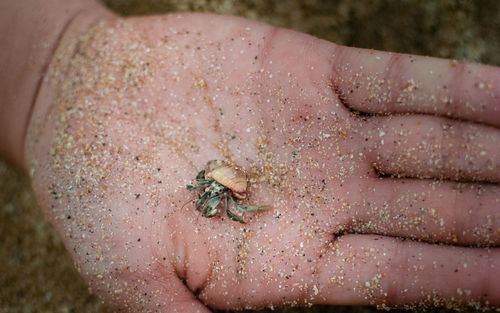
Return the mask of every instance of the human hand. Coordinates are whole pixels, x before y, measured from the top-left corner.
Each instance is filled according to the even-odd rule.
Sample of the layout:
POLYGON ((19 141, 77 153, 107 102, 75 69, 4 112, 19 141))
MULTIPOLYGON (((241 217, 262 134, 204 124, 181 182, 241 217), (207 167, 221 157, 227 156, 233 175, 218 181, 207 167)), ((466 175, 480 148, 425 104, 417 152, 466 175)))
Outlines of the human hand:
POLYGON ((69 31, 60 46, 38 99, 27 138, 27 162, 40 203, 61 234, 91 288, 110 304, 128 311, 152 310, 188 312, 198 310, 311 304, 441 305, 445 303, 499 305, 499 287, 492 283, 498 278, 499 254, 500 151, 499 70, 491 67, 342 47, 304 35, 237 18, 204 15, 172 15, 168 16, 107 20, 78 37, 69 31), (194 209, 195 194, 185 188, 210 159, 229 159, 248 171, 252 179, 247 204, 271 206, 268 212, 244 214, 244 226, 221 215, 207 220, 194 209))

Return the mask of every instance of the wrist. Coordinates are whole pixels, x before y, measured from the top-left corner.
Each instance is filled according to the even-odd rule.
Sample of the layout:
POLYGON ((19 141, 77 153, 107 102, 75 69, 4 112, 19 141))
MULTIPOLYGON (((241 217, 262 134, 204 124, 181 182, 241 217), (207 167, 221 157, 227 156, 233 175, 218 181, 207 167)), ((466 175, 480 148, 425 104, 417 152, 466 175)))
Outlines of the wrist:
POLYGON ((0 7, 0 34, 6 44, 4 48, 0 50, 0 96, 2 100, 0 108, 0 155, 17 165, 23 167, 24 163, 24 145, 27 128, 33 108, 37 101, 45 73, 57 47, 62 38, 71 26, 79 20, 79 16, 86 15, 90 16, 108 14, 106 10, 96 2, 75 0, 49 0, 45 1, 31 0, 19 2, 15 0, 5 0, 0 7))

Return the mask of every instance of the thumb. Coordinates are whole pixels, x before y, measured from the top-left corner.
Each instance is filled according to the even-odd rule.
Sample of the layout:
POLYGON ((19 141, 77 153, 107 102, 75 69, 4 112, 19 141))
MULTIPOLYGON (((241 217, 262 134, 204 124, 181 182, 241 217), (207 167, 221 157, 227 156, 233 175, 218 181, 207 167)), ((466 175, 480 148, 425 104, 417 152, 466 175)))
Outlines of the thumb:
POLYGON ((105 278, 103 283, 89 281, 89 285, 98 289, 93 291, 100 296, 102 300, 118 311, 123 312, 158 312, 173 313, 177 312, 188 313, 207 313, 212 312, 201 302, 200 302, 177 275, 173 274, 169 277, 164 277, 165 273, 158 271, 157 274, 146 277, 142 275, 131 275, 128 273, 127 277, 114 277, 107 283, 105 278))

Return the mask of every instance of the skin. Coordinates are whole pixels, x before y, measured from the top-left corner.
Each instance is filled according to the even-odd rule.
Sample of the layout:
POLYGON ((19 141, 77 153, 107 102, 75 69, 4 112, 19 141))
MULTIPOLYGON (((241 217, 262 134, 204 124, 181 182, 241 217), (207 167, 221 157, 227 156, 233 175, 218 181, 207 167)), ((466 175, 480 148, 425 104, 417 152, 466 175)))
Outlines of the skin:
POLYGON ((500 69, 495 67, 343 47, 307 35, 238 18, 195 14, 180 14, 122 19, 98 9, 76 14, 58 41, 34 104, 23 151, 5 147, 6 156, 21 163, 32 178, 34 190, 45 213, 58 230, 90 287, 108 304, 124 311, 206 312, 210 309, 238 309, 288 305, 337 304, 391 306, 500 306, 500 248, 500 69), (185 189, 211 159, 225 159, 246 170, 250 178, 246 205, 270 205, 268 212, 244 213, 245 225, 227 219, 222 208, 219 216, 208 219, 195 210, 194 203, 199 194, 185 189))

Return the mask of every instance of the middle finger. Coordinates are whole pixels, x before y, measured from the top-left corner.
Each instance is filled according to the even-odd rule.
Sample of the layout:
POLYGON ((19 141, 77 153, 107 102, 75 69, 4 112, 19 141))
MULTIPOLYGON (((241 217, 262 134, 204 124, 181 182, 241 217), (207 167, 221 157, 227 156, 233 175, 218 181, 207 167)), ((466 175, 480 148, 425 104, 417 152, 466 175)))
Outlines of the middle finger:
POLYGON ((500 188, 492 184, 461 183, 446 181, 406 179, 378 178, 370 178, 364 184, 360 184, 357 193, 353 193, 353 201, 350 208, 353 217, 349 232, 378 234, 417 239, 429 242, 452 244, 480 246, 500 246, 500 219, 497 213, 500 208, 500 188))

